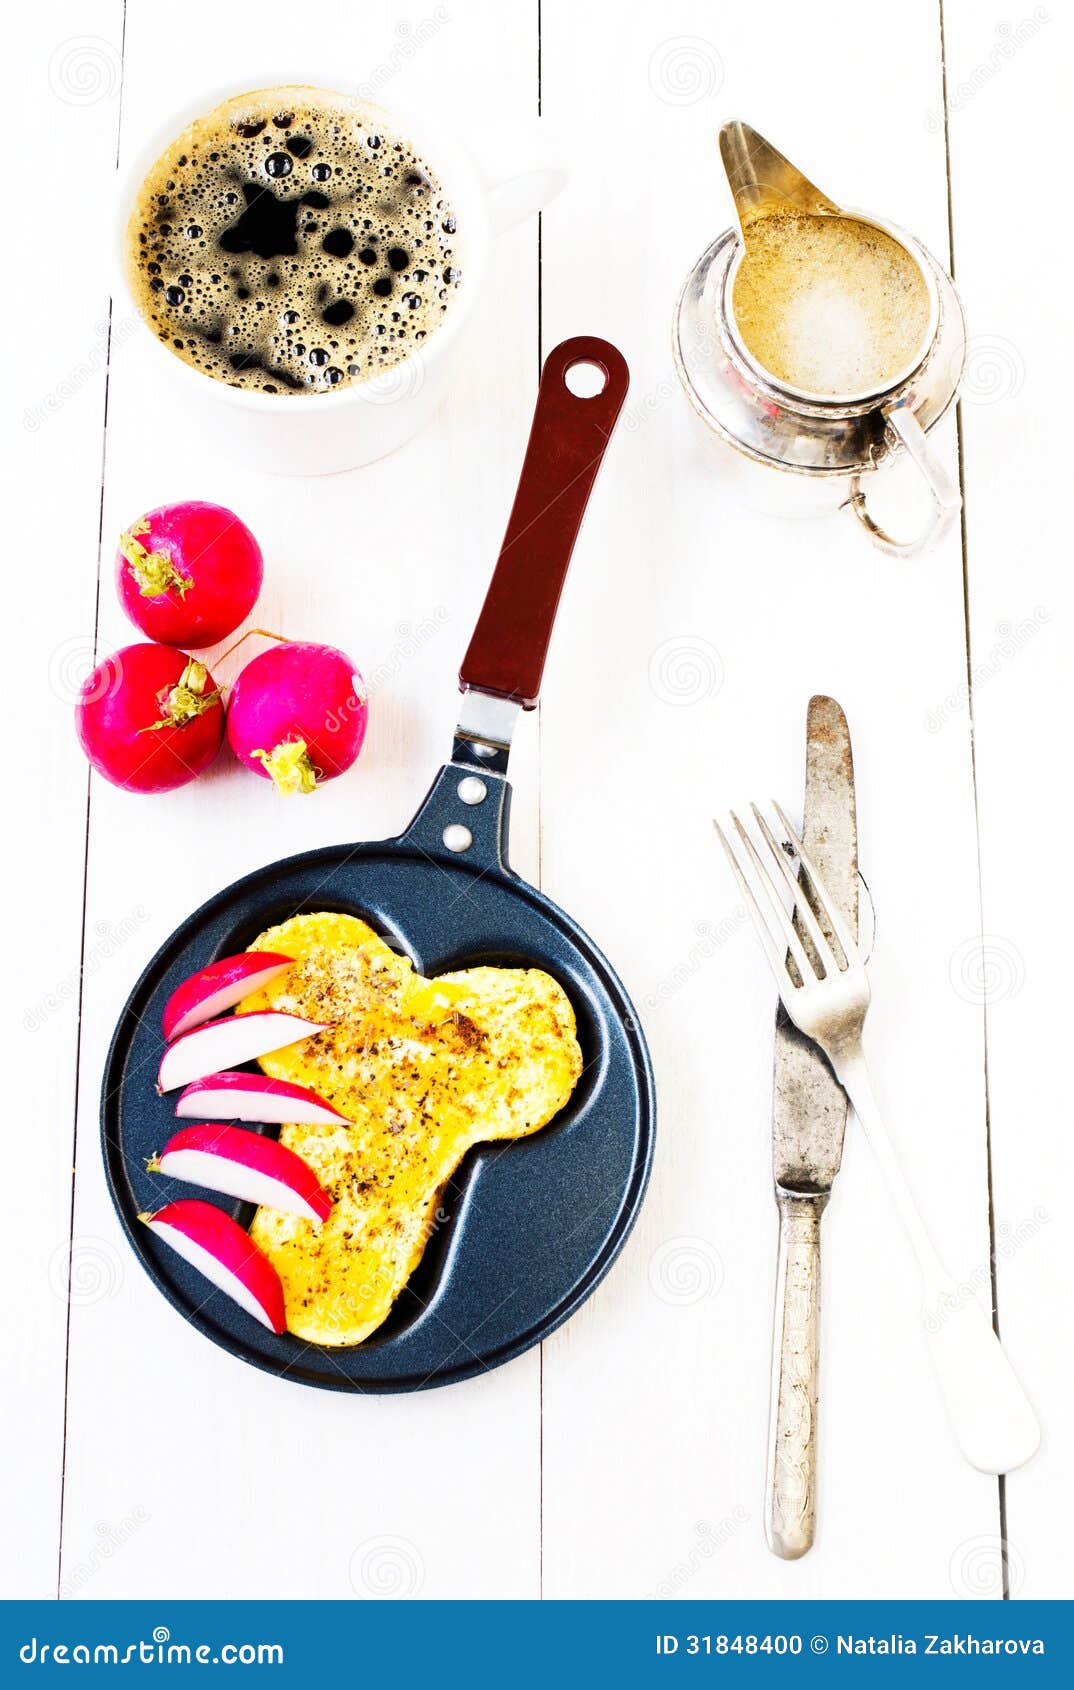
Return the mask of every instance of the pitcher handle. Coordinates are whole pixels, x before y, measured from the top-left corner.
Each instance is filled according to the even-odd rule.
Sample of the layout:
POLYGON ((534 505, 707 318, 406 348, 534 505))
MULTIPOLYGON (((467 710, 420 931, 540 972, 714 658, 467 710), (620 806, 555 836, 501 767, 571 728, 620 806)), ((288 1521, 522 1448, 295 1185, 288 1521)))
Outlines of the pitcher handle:
POLYGON ((961 493, 928 442, 925 432, 907 402, 892 406, 885 414, 888 424, 901 444, 905 447, 928 487, 933 501, 933 513, 923 532, 913 540, 897 541, 885 531, 869 513, 859 473, 852 477, 847 505, 877 547, 889 555, 904 558, 917 556, 932 546, 948 527, 961 508, 961 493))

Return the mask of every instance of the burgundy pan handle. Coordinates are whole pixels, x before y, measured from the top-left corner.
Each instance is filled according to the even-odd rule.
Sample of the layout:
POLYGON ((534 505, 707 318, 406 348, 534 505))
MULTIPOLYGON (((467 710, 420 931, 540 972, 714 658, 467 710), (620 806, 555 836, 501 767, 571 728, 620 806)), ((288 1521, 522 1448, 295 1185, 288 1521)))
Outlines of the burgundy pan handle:
POLYGON ((517 492, 493 577, 459 675, 460 687, 509 698, 531 710, 536 704, 550 638, 571 555, 592 488, 629 386, 629 372, 623 355, 606 340, 581 335, 561 343, 547 357, 542 372, 534 417, 517 492), (605 377, 600 393, 580 398, 566 384, 567 371, 579 364, 595 365, 605 377))

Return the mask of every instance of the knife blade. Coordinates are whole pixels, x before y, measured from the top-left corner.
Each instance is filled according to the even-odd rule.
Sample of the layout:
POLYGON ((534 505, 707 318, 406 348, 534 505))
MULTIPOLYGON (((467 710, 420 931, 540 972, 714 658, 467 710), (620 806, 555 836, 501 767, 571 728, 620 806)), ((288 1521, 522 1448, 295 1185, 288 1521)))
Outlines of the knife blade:
MULTIPOLYGON (((811 1547, 815 1531, 816 1413, 819 1359, 820 1221, 840 1165, 849 1104, 820 1049, 795 1028, 780 1005, 776 1022, 773 1097, 773 1177, 779 1216, 779 1232, 765 1533, 772 1551, 783 1558, 796 1559, 811 1547)), ((804 842, 856 935, 858 928, 857 830, 852 746, 845 714, 833 698, 816 694, 807 710, 804 842)), ((795 921, 804 943, 812 949, 801 924, 795 921)))
MULTIPOLYGON (((776 1186, 801 1195, 829 1192, 840 1165, 848 1106, 846 1096, 817 1046, 797 1030, 780 1004, 777 1016, 774 1074, 773 1133, 773 1173, 776 1186)), ((810 700, 807 716, 806 769, 803 840, 855 934, 858 924, 857 835, 852 748, 845 715, 835 699, 816 695, 810 700)))

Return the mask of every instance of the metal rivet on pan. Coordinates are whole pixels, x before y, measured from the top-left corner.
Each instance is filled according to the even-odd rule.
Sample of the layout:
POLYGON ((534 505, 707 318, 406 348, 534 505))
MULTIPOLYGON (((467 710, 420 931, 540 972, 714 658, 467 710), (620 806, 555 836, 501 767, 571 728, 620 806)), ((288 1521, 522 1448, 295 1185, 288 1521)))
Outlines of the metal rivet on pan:
POLYGON ((487 795, 487 787, 485 782, 477 776, 467 776, 460 780, 457 791, 459 797, 465 804, 473 806, 483 802, 487 795))
POLYGON ((442 837, 445 845, 450 851, 461 852, 468 850, 473 842, 473 836, 468 828, 461 824, 450 824, 445 828, 442 837))

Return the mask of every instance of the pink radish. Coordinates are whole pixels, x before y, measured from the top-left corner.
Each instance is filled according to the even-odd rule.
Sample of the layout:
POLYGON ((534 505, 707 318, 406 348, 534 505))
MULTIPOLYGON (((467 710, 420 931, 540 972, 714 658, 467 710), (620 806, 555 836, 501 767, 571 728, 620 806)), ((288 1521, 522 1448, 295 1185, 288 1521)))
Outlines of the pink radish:
POLYGON ((116 557, 116 587, 126 615, 147 635, 166 644, 203 649, 225 638, 250 614, 260 592, 263 576, 262 552, 252 533, 235 514, 223 507, 200 501, 186 501, 154 509, 139 519, 121 536, 116 557))
POLYGON ((211 1203, 198 1199, 184 1199, 173 1202, 154 1214, 142 1214, 138 1218, 181 1257, 269 1330, 280 1334, 287 1329, 282 1284, 272 1264, 235 1220, 211 1203))
POLYGON ((176 1117, 248 1121, 277 1124, 349 1124, 346 1117, 312 1091, 300 1085, 262 1075, 237 1071, 211 1074, 190 1084, 180 1095, 176 1105, 176 1117))
POLYGON ((323 1222, 331 1211, 333 1203, 304 1159, 274 1140, 241 1127, 204 1123, 179 1130, 148 1165, 148 1170, 317 1222, 323 1222))
POLYGON ((279 953, 263 952, 246 952, 220 959, 192 975, 178 986, 168 999, 162 1017, 164 1038, 169 1041, 231 1008, 245 996, 266 985, 291 965, 292 959, 279 953))
POLYGON ((180 1036, 169 1045, 161 1061, 157 1083, 159 1092, 167 1092, 216 1072, 280 1049, 326 1030, 331 1024, 314 1022, 283 1011, 266 1010, 228 1016, 205 1023, 180 1036))
POLYGON ((204 665, 167 646, 149 643, 126 646, 101 663, 82 685, 76 708, 76 729, 80 743, 93 768, 114 784, 132 792, 160 792, 180 787, 195 778, 213 761, 224 736, 224 710, 214 680, 204 665))
POLYGON ((282 642, 254 658, 239 674, 229 697, 228 741, 239 760, 285 793, 313 791, 317 785, 346 771, 358 757, 366 731, 367 707, 364 684, 352 661, 335 647, 307 642, 282 642))

